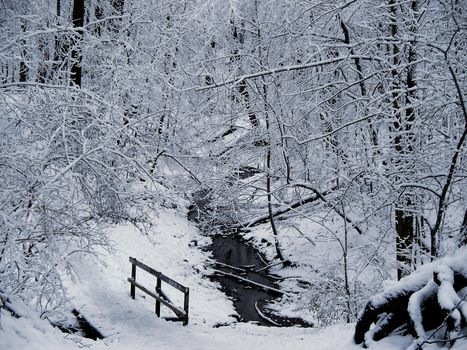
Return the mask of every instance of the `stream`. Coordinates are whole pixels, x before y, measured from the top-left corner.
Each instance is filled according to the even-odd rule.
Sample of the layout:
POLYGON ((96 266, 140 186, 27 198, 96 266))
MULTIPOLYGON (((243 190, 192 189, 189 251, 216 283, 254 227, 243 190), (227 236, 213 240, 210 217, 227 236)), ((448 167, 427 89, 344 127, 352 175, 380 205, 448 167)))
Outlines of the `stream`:
MULTIPOLYGON (((237 275, 273 288, 278 288, 273 280, 265 274, 261 273, 257 273, 253 271, 260 268, 264 265, 254 249, 236 237, 228 236, 214 236, 212 244, 209 248, 217 262, 230 265, 244 270, 244 272, 220 265, 214 266, 216 269, 237 275)), ((261 289, 247 284, 237 279, 217 274, 211 278, 220 283, 223 291, 233 300, 234 306, 237 312, 241 316, 240 321, 253 321, 263 325, 270 325, 270 323, 263 319, 256 310, 255 303, 262 309, 265 301, 278 296, 278 294, 261 289)))
MULTIPOLYGON (((211 235, 209 226, 199 225, 201 230, 207 235, 212 236, 212 243, 207 250, 211 252, 215 262, 212 267, 219 271, 209 278, 221 284, 221 290, 232 300, 241 322, 253 322, 266 326, 291 326, 298 325, 304 327, 312 327, 312 325, 301 319, 278 316, 269 311, 267 305, 282 295, 276 290, 280 287, 276 284, 277 277, 268 274, 266 270, 255 272, 266 265, 265 260, 257 250, 247 242, 241 239, 237 232, 225 232, 221 235, 211 235), (240 280, 230 275, 233 275, 261 284, 272 289, 266 290, 258 286, 240 280)), ((193 194, 196 202, 189 210, 188 219, 198 223, 208 210, 209 201, 206 191, 200 191, 193 194)))

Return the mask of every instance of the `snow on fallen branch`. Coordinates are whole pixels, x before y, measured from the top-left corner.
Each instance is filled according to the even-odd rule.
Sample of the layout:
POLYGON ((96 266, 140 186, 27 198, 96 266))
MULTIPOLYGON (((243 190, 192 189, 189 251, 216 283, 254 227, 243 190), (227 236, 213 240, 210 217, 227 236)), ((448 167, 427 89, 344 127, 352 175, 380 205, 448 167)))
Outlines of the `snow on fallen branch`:
MULTIPOLYGON (((318 200, 331 193, 338 187, 334 185, 334 187, 320 194, 314 193, 306 198, 290 204, 283 208, 277 210, 273 212, 273 217, 277 217, 300 207, 306 204, 311 203, 318 200)), ((246 223, 242 223, 230 226, 233 228, 248 228, 262 224, 268 222, 270 218, 270 214, 266 214, 253 219, 246 223)))
POLYGON ((267 291, 273 292, 282 295, 286 294, 290 294, 290 292, 284 291, 281 290, 276 288, 270 287, 265 285, 234 274, 215 269, 213 269, 214 273, 220 274, 229 277, 237 279, 245 283, 258 287, 267 291))
POLYGON ((271 267, 286 263, 290 263, 290 262, 287 258, 286 260, 274 262, 263 267, 256 270, 255 272, 257 273, 267 269, 271 267))
POLYGON ((449 342, 453 344, 455 340, 461 339, 467 337, 467 335, 460 335, 452 337, 445 339, 430 340, 438 331, 442 329, 453 313, 458 311, 457 309, 463 302, 465 305, 465 301, 467 294, 465 294, 462 298, 449 313, 445 318, 438 328, 431 333, 428 337, 424 338, 421 337, 412 343, 408 350, 413 350, 411 349, 417 350, 421 349, 425 343, 431 344, 432 343, 442 343, 449 342))
POLYGON ((243 273, 246 273, 246 271, 245 269, 234 266, 220 262, 216 261, 211 262, 215 265, 216 265, 227 268, 243 273))
POLYGON ((465 299, 467 295, 467 245, 457 251, 455 255, 442 258, 437 261, 425 265, 410 275, 384 288, 383 292, 372 297, 360 314, 356 324, 354 338, 355 342, 366 346, 396 332, 412 335, 415 340, 408 349, 412 350, 421 349, 421 346, 436 335, 436 342, 453 342, 461 336, 466 327, 467 313, 467 303, 465 299), (447 329, 444 335, 436 333, 443 328, 447 329), (370 330, 372 324, 376 325, 370 330))
POLYGON ((277 323, 270 318, 265 315, 259 308, 258 306, 258 302, 255 302, 254 307, 255 305, 255 309, 259 316, 264 320, 276 326, 281 326, 281 325, 277 323))

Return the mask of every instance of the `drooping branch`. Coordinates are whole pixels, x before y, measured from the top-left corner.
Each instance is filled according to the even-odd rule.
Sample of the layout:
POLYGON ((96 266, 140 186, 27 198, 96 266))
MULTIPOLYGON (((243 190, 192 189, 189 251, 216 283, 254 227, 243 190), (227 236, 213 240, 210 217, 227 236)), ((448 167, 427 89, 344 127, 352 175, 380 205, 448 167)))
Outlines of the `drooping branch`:
MULTIPOLYGON (((304 205, 309 204, 321 198, 318 195, 314 194, 306 198, 295 202, 291 204, 284 208, 276 210, 272 214, 273 217, 277 217, 281 215, 285 214, 304 205)), ((261 216, 250 221, 246 223, 242 223, 231 226, 234 228, 244 228, 253 227, 258 225, 263 224, 268 222, 270 218, 269 212, 267 215, 261 216)), ((325 191, 322 195, 323 196, 327 195, 333 192, 336 188, 335 186, 329 190, 325 191)))
MULTIPOLYGON (((332 209, 356 230, 359 234, 363 234, 363 232, 354 222, 354 221, 349 218, 344 212, 339 210, 336 206, 332 206, 332 209)), ((326 203, 330 203, 329 202, 324 196, 328 194, 326 193, 321 193, 320 191, 313 187, 309 186, 305 184, 298 184, 295 186, 297 186, 309 189, 314 192, 318 199, 322 199, 321 200, 326 203)))

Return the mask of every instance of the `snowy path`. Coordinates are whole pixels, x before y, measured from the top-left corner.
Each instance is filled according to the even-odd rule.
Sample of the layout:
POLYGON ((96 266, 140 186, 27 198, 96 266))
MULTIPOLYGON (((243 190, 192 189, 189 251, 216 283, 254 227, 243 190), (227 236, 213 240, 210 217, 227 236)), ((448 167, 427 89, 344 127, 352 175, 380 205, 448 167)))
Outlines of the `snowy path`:
MULTIPOLYGON (((314 330, 302 328, 271 328, 258 326, 250 324, 237 324, 225 327, 215 328, 199 325, 190 325, 186 327, 158 319, 154 315, 140 307, 126 303, 121 304, 117 302, 112 312, 106 315, 107 319, 112 325, 103 330, 107 336, 104 340, 94 341, 85 339, 80 345, 92 349, 99 350, 103 349, 122 350, 128 349, 137 350, 149 349, 168 350, 180 349, 195 350, 242 350, 246 349, 265 350, 299 350, 303 349, 332 350, 356 350, 362 348, 351 344, 352 326, 339 326, 331 327, 321 330, 314 330)), ((23 319, 19 322, 4 314, 0 331, 0 348, 14 350, 61 350, 76 349, 78 344, 64 338, 63 334, 47 325, 45 321, 23 319), (2 331, 8 336, 3 337, 2 331)), ((371 349, 400 350, 401 346, 387 341, 371 349)))
POLYGON ((291 349, 317 349, 324 350, 347 349, 362 349, 351 344, 349 340, 352 332, 351 328, 336 327, 327 329, 323 332, 313 331, 309 329, 289 328, 269 328, 246 324, 217 328, 210 328, 199 326, 182 327, 169 324, 156 324, 149 322, 149 327, 155 326, 155 328, 149 328, 144 335, 140 334, 139 340, 127 334, 121 334, 116 338, 114 343, 108 340, 96 344, 95 349, 103 349, 108 348, 103 344, 116 345, 111 349, 148 349, 152 347, 159 349, 189 349, 198 350, 220 349, 231 350, 254 349, 258 350, 291 349))

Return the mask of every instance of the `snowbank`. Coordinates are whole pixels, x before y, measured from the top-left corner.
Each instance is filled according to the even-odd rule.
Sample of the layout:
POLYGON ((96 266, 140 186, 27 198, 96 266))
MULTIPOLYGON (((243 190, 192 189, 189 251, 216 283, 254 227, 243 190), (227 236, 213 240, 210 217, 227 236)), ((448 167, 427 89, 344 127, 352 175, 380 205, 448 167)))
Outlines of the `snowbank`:
MULTIPOLYGON (((105 339, 97 341, 81 338, 76 335, 66 335, 24 307, 20 318, 15 318, 3 309, 0 314, 0 349, 23 350, 76 349, 83 346, 92 349, 157 349, 161 350, 184 349, 196 350, 225 349, 246 349, 269 350, 282 349, 355 350, 361 348, 352 343, 353 324, 339 325, 320 329, 298 328, 273 328, 241 323, 233 323, 235 312, 231 302, 205 276, 209 271, 204 267, 208 258, 200 248, 209 243, 209 239, 201 236, 196 228, 173 209, 163 209, 152 219, 153 225, 148 235, 129 225, 118 225, 108 232, 113 245, 113 252, 101 251, 101 263, 87 256, 82 256, 75 261, 78 279, 72 281, 69 277, 65 281, 65 286, 70 298, 71 305, 81 311, 90 322, 104 334, 105 339), (130 274, 130 265, 127 259, 130 255, 161 271, 190 288, 190 323, 186 327, 157 318, 154 313, 154 302, 137 292, 136 301, 129 298, 129 285, 126 279, 130 274), (212 327, 220 324, 229 324, 222 327, 212 327)), ((369 348, 376 350, 402 350, 410 344, 411 339, 406 337, 390 337, 369 348)), ((151 276, 144 276, 141 270, 136 277, 149 287, 155 284, 151 276)), ((176 293, 167 289, 167 293, 176 300, 176 293)))

